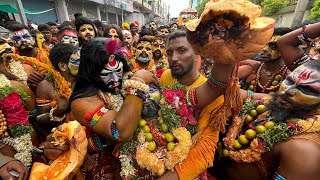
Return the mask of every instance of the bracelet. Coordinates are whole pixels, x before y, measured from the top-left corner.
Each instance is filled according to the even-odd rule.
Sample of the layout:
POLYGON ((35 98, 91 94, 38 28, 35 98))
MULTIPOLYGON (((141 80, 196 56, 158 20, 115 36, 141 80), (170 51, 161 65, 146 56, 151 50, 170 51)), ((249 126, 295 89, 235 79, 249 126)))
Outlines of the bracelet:
POLYGON ((105 114, 109 109, 103 106, 104 107, 99 108, 99 110, 95 112, 95 113, 92 117, 90 121, 90 125, 93 126, 95 126, 99 120, 100 120, 104 113, 105 114))
POLYGON ((149 94, 145 92, 138 89, 131 88, 127 88, 126 91, 126 95, 132 95, 137 96, 142 99, 145 100, 149 97, 149 94))
POLYGON ((212 73, 210 73, 210 74, 207 81, 209 85, 213 88, 224 88, 228 85, 225 83, 223 83, 216 79, 212 76, 212 73))
POLYGON ((140 90, 144 92, 148 92, 149 90, 149 86, 144 83, 134 80, 129 79, 131 80, 126 80, 123 84, 125 88, 131 88, 140 90))
POLYGON ((307 26, 306 25, 302 27, 302 31, 300 35, 299 34, 298 39, 304 44, 311 45, 313 41, 310 37, 309 39, 307 35, 305 32, 305 30, 307 26))
POLYGON ((249 100, 253 99, 254 95, 254 92, 251 90, 247 90, 247 98, 245 99, 249 100))
POLYGON ((88 138, 88 143, 91 148, 92 149, 96 152, 100 152, 104 150, 107 145, 102 143, 101 140, 100 136, 92 136, 88 138))
POLYGON ((119 130, 117 129, 115 120, 113 120, 111 126, 111 132, 113 137, 117 140, 121 141, 120 134, 119 135, 119 130))
POLYGON ((65 115, 64 113, 63 117, 57 117, 53 115, 53 111, 57 109, 55 108, 51 108, 49 115, 50 121, 53 121, 60 122, 64 120, 66 116, 65 115))
POLYGON ((44 113, 36 116, 36 120, 37 122, 43 117, 47 115, 49 115, 49 117, 50 117, 49 113, 44 113))
POLYGON ((295 67, 293 66, 297 65, 298 66, 303 64, 309 61, 310 61, 310 57, 306 54, 302 54, 304 55, 302 57, 297 59, 298 60, 295 60, 291 66, 295 67))

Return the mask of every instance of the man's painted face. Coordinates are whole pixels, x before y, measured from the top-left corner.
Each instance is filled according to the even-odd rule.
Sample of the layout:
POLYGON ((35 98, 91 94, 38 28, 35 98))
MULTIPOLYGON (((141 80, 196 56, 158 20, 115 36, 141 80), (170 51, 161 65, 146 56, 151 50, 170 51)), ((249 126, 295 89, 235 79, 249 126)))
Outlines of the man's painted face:
POLYGON ((123 31, 124 42, 128 48, 129 47, 132 45, 132 41, 133 41, 131 33, 128 31, 123 31))
POLYGON ((165 49, 165 43, 163 39, 157 39, 153 42, 152 47, 153 55, 161 58, 164 53, 165 49))
POLYGON ((13 35, 12 39, 15 43, 15 47, 22 50, 30 50, 34 48, 35 46, 35 41, 34 39, 26 29, 21 29, 23 30, 16 31, 11 34, 13 35))
POLYGON ((69 73, 73 76, 77 76, 80 63, 80 51, 76 51, 78 52, 73 53, 70 57, 68 65, 69 71, 69 73))
MULTIPOLYGON (((280 98, 278 98, 278 101, 282 106, 290 108, 293 106, 292 104, 297 104, 304 107, 312 106, 320 104, 320 71, 306 66, 305 65, 301 65, 290 74, 286 78, 281 84, 279 90, 280 94, 280 98), (290 104, 290 101, 294 103, 290 104)), ((295 107, 298 108, 300 107, 295 107)))
POLYGON ((149 98, 148 98, 143 102, 142 117, 145 118, 155 117, 156 116, 159 109, 160 97, 160 92, 159 88, 155 85, 154 84, 150 84, 149 87, 149 98))
POLYGON ((140 41, 137 46, 137 48, 135 54, 136 60, 142 63, 147 63, 153 58, 152 47, 150 42, 146 41, 140 41))
POLYGON ((95 33, 94 28, 91 24, 84 24, 82 25, 81 25, 79 29, 79 33, 81 38, 87 41, 94 38, 95 37, 95 33))
POLYGON ((171 32, 174 32, 178 30, 178 28, 177 24, 173 24, 171 27, 171 32))
POLYGON ((109 61, 104 67, 104 69, 100 72, 100 76, 102 80, 109 89, 114 89, 120 86, 123 74, 123 63, 115 60, 113 56, 113 59, 112 56, 109 60, 109 61))
POLYGON ((149 22, 149 27, 152 31, 156 31, 157 29, 157 24, 155 22, 151 22, 150 24, 149 22))
POLYGON ((0 32, 0 56, 5 53, 13 53, 15 52, 14 43, 10 37, 11 36, 9 32, 0 32))
POLYGON ((164 37, 167 37, 169 33, 169 29, 167 28, 162 28, 160 31, 160 35, 164 37))
POLYGON ((72 44, 74 46, 79 46, 79 43, 77 35, 74 31, 66 30, 67 31, 63 31, 62 34, 60 34, 58 38, 59 38, 58 40, 64 44, 72 44))
POLYGON ((111 28, 109 31, 108 35, 106 36, 109 38, 111 38, 111 40, 119 39, 119 36, 117 32, 114 28, 111 28))
POLYGON ((185 75, 193 69, 195 58, 195 54, 190 43, 188 41, 186 37, 179 37, 169 41, 166 52, 168 60, 169 66, 170 67, 172 76, 178 79, 185 75))
POLYGON ((259 59, 260 61, 267 62, 273 60, 275 60, 281 57, 281 55, 279 51, 278 50, 276 42, 277 40, 280 36, 278 35, 274 36, 273 36, 271 40, 259 54, 258 53, 259 59))

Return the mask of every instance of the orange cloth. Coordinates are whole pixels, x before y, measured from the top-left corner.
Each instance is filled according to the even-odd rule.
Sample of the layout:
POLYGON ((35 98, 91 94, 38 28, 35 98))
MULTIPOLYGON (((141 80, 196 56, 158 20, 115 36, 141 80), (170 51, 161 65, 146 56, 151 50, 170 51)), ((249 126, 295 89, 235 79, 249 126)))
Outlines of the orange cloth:
MULTIPOLYGON (((213 165, 214 156, 217 145, 219 138, 219 131, 214 131, 210 128, 206 128, 202 135, 200 140, 197 143, 190 151, 188 157, 181 163, 175 166, 175 169, 179 175, 179 179, 184 180, 191 180, 195 179, 198 175, 213 165)), ((211 112, 218 109, 218 107, 223 104, 224 100, 224 96, 222 95, 219 97, 204 108, 199 116, 198 129, 201 129, 208 126, 211 112)), ((162 74, 160 81, 160 86, 165 85, 172 86, 177 80, 172 77, 170 69, 168 69, 162 74)), ((187 89, 195 88, 206 82, 207 79, 202 75, 191 85, 187 89)))

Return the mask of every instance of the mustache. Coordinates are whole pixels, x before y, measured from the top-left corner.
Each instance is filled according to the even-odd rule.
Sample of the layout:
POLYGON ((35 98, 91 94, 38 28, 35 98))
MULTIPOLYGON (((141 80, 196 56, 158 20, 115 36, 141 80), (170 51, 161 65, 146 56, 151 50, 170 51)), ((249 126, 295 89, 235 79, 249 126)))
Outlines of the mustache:
POLYGON ((169 64, 169 68, 173 68, 175 66, 180 66, 181 68, 181 64, 176 62, 172 63, 170 66, 169 64))
POLYGON ((0 50, 0 55, 4 54, 5 53, 14 53, 12 49, 6 48, 7 49, 0 50))

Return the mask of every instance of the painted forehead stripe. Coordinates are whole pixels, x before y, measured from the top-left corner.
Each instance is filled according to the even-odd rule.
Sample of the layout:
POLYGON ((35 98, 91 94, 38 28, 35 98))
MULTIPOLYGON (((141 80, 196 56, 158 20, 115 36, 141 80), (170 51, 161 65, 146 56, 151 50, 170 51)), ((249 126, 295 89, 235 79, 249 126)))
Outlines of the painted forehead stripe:
POLYGON ((21 36, 29 32, 25 29, 17 31, 16 31, 12 33, 14 37, 15 36, 21 36))
POLYGON ((151 43, 147 41, 141 41, 140 43, 144 45, 149 45, 151 43))
POLYGON ((315 71, 313 70, 304 69, 298 76, 299 81, 304 80, 304 81, 310 78, 311 74, 315 71))
POLYGON ((117 34, 117 31, 114 29, 110 29, 109 32, 115 34, 117 34))

